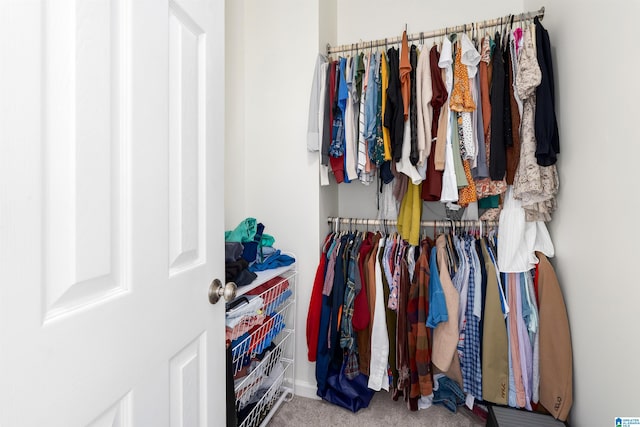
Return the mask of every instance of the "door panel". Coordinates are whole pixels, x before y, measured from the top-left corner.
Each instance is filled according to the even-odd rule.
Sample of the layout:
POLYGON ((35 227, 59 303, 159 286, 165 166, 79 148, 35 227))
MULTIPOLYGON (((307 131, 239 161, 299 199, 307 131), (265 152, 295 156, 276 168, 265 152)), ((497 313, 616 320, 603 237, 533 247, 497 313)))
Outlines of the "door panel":
POLYGON ((224 422, 224 304, 209 305, 207 293, 210 281, 223 275, 223 128, 224 70, 224 2, 199 0, 21 0, 0 3, 0 16, 11 16, 0 28, 0 267, 4 283, 0 291, 0 426, 214 426, 224 422))
POLYGON ((129 393, 121 399, 96 419, 88 424, 88 427, 131 427, 131 394, 129 393))
POLYGON ((204 201, 204 194, 206 131, 206 40, 204 32, 190 15, 175 2, 170 2, 169 29, 169 135, 170 157, 170 272, 175 274, 202 264, 206 256, 205 252, 204 229, 206 213, 204 201))
POLYGON ((170 404, 171 426, 206 426, 207 409, 206 400, 207 395, 206 382, 206 334, 204 333, 188 345, 172 358, 170 362, 170 404))
POLYGON ((43 79, 42 102, 43 135, 42 139, 44 208, 43 213, 43 274, 44 322, 125 292, 128 288, 127 262, 129 258, 124 237, 128 223, 124 210, 130 185, 124 172, 127 168, 128 153, 127 134, 122 122, 128 113, 125 104, 130 95, 127 90, 130 77, 127 67, 118 66, 126 62, 126 47, 131 43, 124 30, 130 26, 123 1, 76 1, 46 2, 43 11, 43 79))

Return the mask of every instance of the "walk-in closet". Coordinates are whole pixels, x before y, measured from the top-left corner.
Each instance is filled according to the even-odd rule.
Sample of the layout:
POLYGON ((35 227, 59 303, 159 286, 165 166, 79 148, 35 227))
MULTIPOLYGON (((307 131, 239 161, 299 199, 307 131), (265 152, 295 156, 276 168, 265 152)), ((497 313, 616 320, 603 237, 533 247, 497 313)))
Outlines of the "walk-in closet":
POLYGON ((0 427, 81 426, 353 426, 424 425, 466 427, 513 425, 624 426, 640 424, 637 396, 640 310, 637 280, 636 174, 640 150, 635 124, 640 116, 637 41, 640 2, 625 0, 462 0, 435 2, 403 0, 0 0, 0 409, 0 427))
MULTIPOLYGON (((397 48, 402 53, 402 35, 405 30, 410 54, 413 43, 418 49, 417 61, 436 43, 439 49, 446 35, 467 34, 482 57, 480 38, 486 34, 479 24, 497 20, 490 29, 490 49, 495 49, 496 31, 503 43, 509 30, 529 28, 535 14, 549 35, 553 91, 560 147, 554 171, 542 178, 553 199, 537 212, 546 229, 535 235, 551 238, 553 253, 546 253, 566 306, 567 329, 563 339, 571 344, 570 371, 573 402, 567 420, 572 425, 604 425, 634 406, 592 392, 603 387, 589 371, 630 330, 627 321, 636 316, 629 302, 613 295, 636 293, 623 278, 627 263, 608 253, 595 255, 602 243, 630 249, 624 226, 629 214, 626 209, 612 210, 607 202, 594 200, 593 191, 599 188, 606 199, 627 200, 630 194, 621 187, 605 185, 600 172, 628 174, 633 169, 625 155, 614 158, 609 145, 620 151, 638 153, 622 132, 621 122, 607 105, 625 95, 620 86, 606 88, 588 82, 610 81, 608 71, 621 79, 619 67, 609 70, 591 55, 611 48, 627 66, 637 61, 624 53, 633 50, 628 42, 605 43, 602 33, 621 31, 615 40, 627 40, 633 26, 630 16, 638 7, 621 2, 588 4, 566 1, 547 4, 524 1, 516 4, 498 1, 481 4, 463 2, 432 5, 404 2, 321 1, 311 7, 280 4, 297 19, 286 18, 270 6, 246 2, 227 6, 227 73, 242 66, 243 76, 228 75, 228 90, 240 98, 227 103, 229 137, 244 144, 227 144, 227 159, 243 159, 238 179, 227 181, 227 225, 253 209, 281 231, 287 247, 298 255, 299 273, 297 293, 296 396, 318 399, 317 362, 309 362, 308 332, 301 327, 307 319, 322 251, 331 233, 361 235, 399 231, 398 227, 412 228, 419 241, 434 240, 441 234, 462 236, 460 241, 479 235, 499 234, 500 211, 494 216, 479 217, 496 206, 483 205, 473 217, 446 203, 419 200, 423 210, 416 215, 388 211, 378 172, 368 178, 364 164, 343 160, 340 166, 335 160, 341 155, 358 159, 359 135, 352 146, 323 162, 322 154, 308 149, 316 140, 309 138, 310 98, 318 53, 334 61, 397 48), (607 303, 610 308, 622 304, 625 308, 605 321, 608 332, 594 341, 593 331, 602 329, 592 315, 607 303), (242 202, 233 204, 230 194, 243 193, 242 202), (595 266, 599 263, 614 268, 607 273, 595 266), (343 175, 336 181, 331 162, 343 175), (296 204, 283 194, 295 193, 296 204), (255 95, 265 88, 269 95, 255 95), (274 165, 266 173, 264 163, 274 165), (530 15, 519 22, 518 15, 530 15), (263 136, 271 130, 273 138, 263 136), (282 206, 275 212, 270 206, 282 206)), ((505 216, 522 197, 511 198, 495 183, 485 188, 503 195, 498 207, 505 216)), ((529 277, 509 272, 502 289, 529 289, 529 277)), ((518 111, 521 121, 537 120, 528 110, 524 89, 517 103, 505 105, 518 111)), ((626 369, 614 369, 614 375, 601 380, 612 386, 624 381, 626 369)), ((633 365, 629 356, 606 356, 607 363, 633 365)), ((532 292, 504 294, 503 301, 516 300, 530 299, 532 292)), ((500 166, 487 164, 489 179, 503 178, 500 166)), ((411 411, 402 397, 386 410, 411 411)), ((371 406, 391 395, 385 391, 375 393, 371 406)), ((380 152, 384 155, 384 148, 367 153, 374 164, 380 152)), ((519 125, 510 122, 512 134, 520 138, 519 125)), ((522 173, 512 169, 505 178, 511 181, 522 173)), ((497 243, 516 248, 519 239, 497 243)), ((527 407, 528 391, 516 406, 527 407)), ((514 155, 505 151, 505 169, 514 155)), ((618 111, 626 118, 636 107, 618 111)), ((469 161, 470 177, 475 177, 474 164, 469 161)), ((529 50, 523 42, 516 55, 529 50)), ((456 143, 464 138, 462 124, 456 143)), ((338 125, 350 130, 352 125, 344 122, 338 125)), ((496 129, 507 122, 489 124, 496 129)), ((455 74, 456 57, 451 57, 455 74)), ((345 77, 349 63, 342 68, 345 77)))

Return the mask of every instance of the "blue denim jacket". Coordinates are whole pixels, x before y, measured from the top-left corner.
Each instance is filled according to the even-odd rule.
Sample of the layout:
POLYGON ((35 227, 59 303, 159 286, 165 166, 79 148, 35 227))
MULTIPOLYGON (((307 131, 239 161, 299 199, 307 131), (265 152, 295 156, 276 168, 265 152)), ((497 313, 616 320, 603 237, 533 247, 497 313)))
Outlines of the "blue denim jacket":
POLYGON ((365 129, 364 134, 365 138, 368 142, 370 147, 375 143, 376 133, 377 96, 377 87, 376 80, 380 78, 375 76, 379 73, 379 68, 380 52, 371 55, 369 67, 369 72, 366 91, 365 104, 365 129))

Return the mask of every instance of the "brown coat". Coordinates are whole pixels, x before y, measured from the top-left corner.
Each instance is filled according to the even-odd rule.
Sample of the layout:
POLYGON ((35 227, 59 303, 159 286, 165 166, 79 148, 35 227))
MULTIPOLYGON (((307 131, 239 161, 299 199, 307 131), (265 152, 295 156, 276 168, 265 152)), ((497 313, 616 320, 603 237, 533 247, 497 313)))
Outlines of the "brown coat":
POLYGON ((573 374, 572 361, 572 348, 568 317, 565 304, 556 274, 552 266, 543 253, 535 252, 540 261, 538 267, 539 330, 540 403, 556 418, 562 421, 566 421, 573 402, 572 387, 573 374))
POLYGON ((440 279, 445 297, 448 319, 446 322, 440 322, 433 330, 432 358, 432 362, 440 371, 447 372, 450 368, 455 355, 457 355, 457 346, 459 338, 458 318, 459 302, 459 293, 455 288, 449 275, 449 266, 446 253, 446 244, 444 235, 440 235, 436 240, 437 256, 437 261, 440 279))
POLYGON ((364 329, 357 331, 357 338, 359 361, 359 369, 362 374, 369 376, 371 356, 371 335, 373 320, 373 314, 374 307, 371 303, 371 298, 370 293, 374 292, 373 297, 375 301, 375 263, 380 235, 378 234, 372 236, 372 247, 370 252, 366 254, 363 265, 363 269, 364 277, 361 281, 363 289, 367 297, 364 301, 363 307, 368 311, 369 320, 364 329))

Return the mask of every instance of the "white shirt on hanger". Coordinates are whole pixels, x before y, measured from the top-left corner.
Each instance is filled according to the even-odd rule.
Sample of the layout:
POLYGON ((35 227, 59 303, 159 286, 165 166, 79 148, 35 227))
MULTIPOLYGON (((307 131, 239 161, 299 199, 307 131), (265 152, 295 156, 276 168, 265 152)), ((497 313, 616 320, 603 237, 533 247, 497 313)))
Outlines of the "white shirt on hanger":
POLYGON ((447 34, 443 41, 441 49, 440 57, 438 65, 440 68, 445 69, 445 83, 448 94, 450 94, 452 90, 453 86, 453 76, 452 63, 453 65, 452 46, 451 42, 449 39, 447 34))
POLYGON ((453 116, 449 109, 449 125, 447 128, 447 138, 445 150, 445 167, 443 173, 443 182, 440 202, 444 203, 451 202, 457 202, 459 198, 454 164, 453 153, 451 138, 451 133, 453 126, 451 122, 453 116))
POLYGON ((497 263, 501 272, 508 273, 528 272, 538 264, 539 260, 535 255, 535 251, 540 251, 550 258, 554 256, 554 247, 547 229, 545 223, 541 221, 529 222, 525 221, 525 213, 520 200, 513 198, 513 186, 508 186, 503 209, 500 214, 497 263))
POLYGON ((475 47, 473 43, 469 38, 466 33, 462 33, 460 37, 462 50, 461 59, 462 64, 467 65, 468 75, 470 79, 474 78, 477 72, 477 67, 481 59, 481 56, 475 47))
MULTIPOLYGON (((377 391, 381 389, 389 391, 389 379, 387 369, 389 351, 389 341, 387 333, 387 328, 383 292, 382 269, 379 256, 376 256, 375 267, 375 279, 376 295, 374 305, 374 312, 371 337, 371 358, 370 360, 368 388, 377 391)), ((379 241, 378 246, 378 253, 384 250, 386 238, 382 237, 379 241)))

